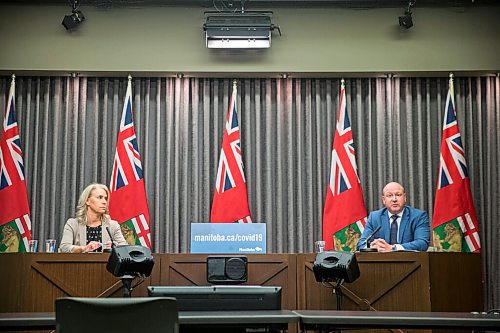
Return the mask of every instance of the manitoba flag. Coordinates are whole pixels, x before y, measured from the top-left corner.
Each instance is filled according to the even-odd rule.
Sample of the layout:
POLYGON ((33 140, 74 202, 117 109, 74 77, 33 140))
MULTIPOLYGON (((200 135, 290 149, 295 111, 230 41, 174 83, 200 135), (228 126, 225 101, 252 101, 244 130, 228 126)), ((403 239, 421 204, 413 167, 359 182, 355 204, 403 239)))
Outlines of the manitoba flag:
POLYGON ((334 249, 340 251, 355 251, 357 243, 366 223, 367 216, 363 198, 361 185, 357 170, 354 145, 351 127, 348 114, 346 110, 345 89, 345 84, 343 79, 341 85, 340 100, 338 116, 332 151, 330 177, 329 185, 327 188, 323 219, 323 237, 326 249, 334 249))
POLYGON ((444 118, 439 169, 433 219, 433 242, 438 251, 457 252, 480 252, 480 244, 478 223, 471 192, 469 175, 463 146, 455 112, 453 84, 453 78, 450 74, 448 93, 444 118))
POLYGON ((13 74, 10 88, 0 140, 0 252, 25 252, 29 250, 29 241, 31 238, 31 224, 24 169, 24 165, 17 121, 15 113, 15 105, 14 101, 15 91, 15 77, 13 74))
POLYGON ((128 244, 133 245, 142 245, 151 248, 150 225, 149 212, 146 195, 142 166, 133 121, 131 78, 129 75, 127 90, 120 125, 110 185, 110 190, 109 209, 111 218, 120 223, 122 233, 128 244))
POLYGON ((247 193, 246 183, 244 174, 241 148, 240 135, 236 107, 236 101, 237 93, 236 82, 233 82, 233 89, 223 135, 222 144, 218 167, 210 220, 212 222, 234 222, 251 223, 252 221, 250 214, 247 193))

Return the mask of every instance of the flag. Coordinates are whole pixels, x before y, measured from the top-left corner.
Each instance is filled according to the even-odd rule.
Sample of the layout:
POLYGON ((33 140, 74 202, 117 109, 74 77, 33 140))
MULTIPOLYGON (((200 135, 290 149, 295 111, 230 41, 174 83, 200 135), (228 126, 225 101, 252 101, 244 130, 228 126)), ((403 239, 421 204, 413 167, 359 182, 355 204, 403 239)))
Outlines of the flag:
POLYGON ((237 93, 236 82, 234 82, 233 89, 223 135, 221 151, 219 161, 215 188, 210 220, 212 222, 236 222, 251 223, 252 221, 249 208, 245 176, 244 175, 239 128, 236 107, 236 101, 237 93))
POLYGON ((144 181, 143 172, 133 121, 131 77, 129 76, 126 95, 121 120, 111 178, 110 187, 109 210, 111 218, 117 221, 120 225, 123 235, 129 245, 140 245, 151 248, 150 224, 150 220, 144 181))
POLYGON ((0 252, 25 252, 29 251, 29 240, 31 240, 31 223, 24 168, 19 132, 16 118, 14 98, 15 94, 15 77, 13 74, 8 98, 0 141, 0 252))
POLYGON ((346 108, 345 91, 345 84, 343 79, 341 85, 340 100, 338 116, 334 138, 332 152, 329 184, 327 188, 323 219, 323 237, 326 249, 334 249, 340 251, 355 251, 357 243, 364 229, 366 222, 367 215, 362 193, 362 190, 357 170, 354 145, 350 121, 346 108))
POLYGON ((454 101, 453 78, 450 74, 448 93, 446 103, 441 144, 440 161, 433 218, 433 242, 438 251, 455 252, 480 252, 480 242, 477 217, 470 188, 470 180, 463 146, 456 116, 454 101))

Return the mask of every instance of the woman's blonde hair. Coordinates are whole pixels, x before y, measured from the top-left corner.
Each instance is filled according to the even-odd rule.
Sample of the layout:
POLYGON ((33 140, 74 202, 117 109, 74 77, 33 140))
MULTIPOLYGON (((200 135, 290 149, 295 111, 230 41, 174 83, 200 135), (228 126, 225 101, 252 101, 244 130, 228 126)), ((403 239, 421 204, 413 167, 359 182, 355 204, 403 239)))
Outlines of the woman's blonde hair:
MULTIPOLYGON (((79 198, 76 210, 75 216, 79 223, 87 224, 87 213, 88 207, 86 203, 87 199, 91 196, 92 191, 96 189, 101 189, 105 190, 109 201, 109 190, 107 186, 103 184, 96 183, 92 183, 85 188, 81 194, 79 198)), ((104 215, 100 218, 104 221, 104 219, 109 219, 109 208, 108 206, 104 215)))

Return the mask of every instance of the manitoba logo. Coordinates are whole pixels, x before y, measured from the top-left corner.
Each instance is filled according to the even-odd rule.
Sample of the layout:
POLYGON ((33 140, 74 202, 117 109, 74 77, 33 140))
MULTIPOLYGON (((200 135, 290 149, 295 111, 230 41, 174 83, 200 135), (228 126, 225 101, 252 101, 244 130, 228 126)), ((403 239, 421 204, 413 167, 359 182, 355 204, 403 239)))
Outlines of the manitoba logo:
POLYGON ((366 218, 358 221, 352 224, 345 228, 340 230, 334 234, 333 241, 334 247, 336 251, 342 251, 353 252, 356 250, 356 246, 364 229, 364 225, 366 222, 366 218))
POLYGON ((479 234, 470 216, 467 212, 464 216, 460 216, 452 220, 442 224, 434 229, 433 234, 434 245, 438 251, 451 252, 474 252, 480 248, 479 234))

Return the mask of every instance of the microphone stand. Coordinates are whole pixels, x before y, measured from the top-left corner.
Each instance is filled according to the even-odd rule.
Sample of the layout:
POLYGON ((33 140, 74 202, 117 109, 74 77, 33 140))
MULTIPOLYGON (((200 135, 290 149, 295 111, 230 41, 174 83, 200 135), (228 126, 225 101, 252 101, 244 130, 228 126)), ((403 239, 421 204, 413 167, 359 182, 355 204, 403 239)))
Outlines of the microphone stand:
POLYGON ((377 249, 371 248, 370 246, 370 242, 367 243, 367 248, 364 248, 360 249, 360 252, 377 252, 377 249))
POLYGON ((375 235, 381 228, 381 226, 379 226, 366 238, 365 242, 367 246, 368 247, 360 249, 360 252, 377 252, 377 249, 370 248, 371 240, 375 235))

